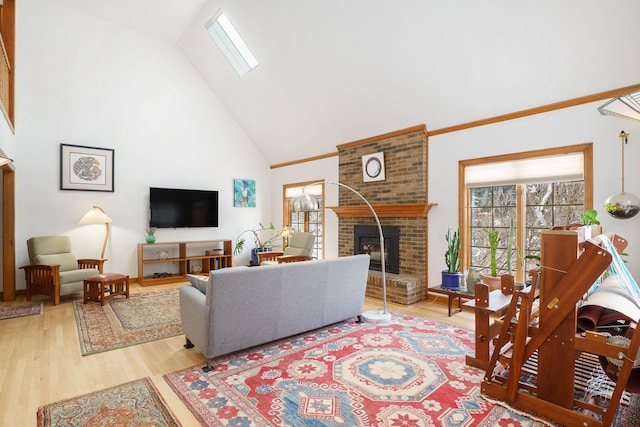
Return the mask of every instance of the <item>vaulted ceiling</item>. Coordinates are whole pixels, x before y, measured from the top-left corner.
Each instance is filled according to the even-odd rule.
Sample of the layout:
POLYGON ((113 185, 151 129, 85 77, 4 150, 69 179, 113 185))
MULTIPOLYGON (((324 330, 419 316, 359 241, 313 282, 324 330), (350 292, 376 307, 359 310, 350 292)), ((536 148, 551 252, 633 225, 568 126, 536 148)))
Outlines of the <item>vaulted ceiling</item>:
POLYGON ((315 1, 187 0, 59 0, 63 4, 178 45, 212 89, 272 164, 334 152, 339 144, 423 123, 431 130, 640 83, 640 3, 636 0, 582 0, 513 1, 509 0, 476 1, 406 0, 397 3, 386 0, 315 1), (210 39, 203 26, 220 7, 226 12, 260 63, 257 68, 240 78, 210 39))

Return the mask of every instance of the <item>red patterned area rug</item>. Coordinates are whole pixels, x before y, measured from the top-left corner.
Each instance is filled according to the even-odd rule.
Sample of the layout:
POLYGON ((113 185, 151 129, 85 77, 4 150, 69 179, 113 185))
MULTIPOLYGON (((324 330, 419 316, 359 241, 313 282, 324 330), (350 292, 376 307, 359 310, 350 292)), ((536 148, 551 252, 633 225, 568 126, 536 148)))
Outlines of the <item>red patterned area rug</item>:
POLYGON ((207 426, 261 427, 272 426, 343 426, 393 427, 466 426, 524 427, 543 426, 547 424, 492 404, 480 397, 480 386, 484 372, 465 365, 465 355, 473 351, 474 341, 473 331, 413 316, 396 315, 389 324, 369 324, 343 323, 257 348, 214 360, 214 368, 210 373, 203 372, 202 365, 165 375, 165 379, 200 421, 207 426))
POLYGON ((147 293, 132 293, 129 299, 122 297, 116 297, 103 306, 98 303, 92 302, 85 304, 80 300, 73 301, 82 354, 87 355, 174 336, 182 333, 179 304, 178 289, 173 288, 147 293))
POLYGON ((41 303, 29 303, 20 305, 0 308, 0 320, 2 320, 33 315, 37 315, 42 314, 43 304, 41 303))
POLYGON ((37 427, 82 426, 125 426, 166 427, 181 426, 172 413, 155 387, 149 379, 145 378, 88 394, 42 406, 38 408, 37 417, 37 427))

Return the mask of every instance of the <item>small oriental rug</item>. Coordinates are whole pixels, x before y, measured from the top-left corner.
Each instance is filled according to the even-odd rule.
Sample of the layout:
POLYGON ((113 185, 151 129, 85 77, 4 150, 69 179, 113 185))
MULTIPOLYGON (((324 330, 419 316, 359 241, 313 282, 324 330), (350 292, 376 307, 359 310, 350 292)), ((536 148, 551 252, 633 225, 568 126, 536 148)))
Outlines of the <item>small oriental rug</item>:
POLYGON ((166 289, 161 291, 142 293, 132 293, 129 299, 122 297, 116 297, 103 306, 98 303, 90 302, 85 304, 80 300, 73 302, 81 347, 82 355, 87 355, 174 336, 182 333, 179 304, 178 289, 166 289))
POLYGON ((42 406, 38 408, 37 417, 37 427, 84 426, 146 426, 168 427, 181 426, 172 413, 155 387, 149 379, 145 378, 88 394, 42 406))
POLYGON ((38 315, 42 313, 43 307, 42 301, 41 303, 31 303, 15 306, 0 308, 0 320, 2 320, 33 315, 38 315))
POLYGON ((465 365, 465 355, 473 350, 474 336, 472 331, 451 325, 406 315, 396 315, 390 324, 371 324, 343 323, 215 360, 213 371, 205 373, 200 365, 163 376, 203 425, 255 427, 280 426, 338 426, 425 427, 429 426, 540 427, 547 424, 492 404, 480 397, 480 384, 485 372, 465 365))

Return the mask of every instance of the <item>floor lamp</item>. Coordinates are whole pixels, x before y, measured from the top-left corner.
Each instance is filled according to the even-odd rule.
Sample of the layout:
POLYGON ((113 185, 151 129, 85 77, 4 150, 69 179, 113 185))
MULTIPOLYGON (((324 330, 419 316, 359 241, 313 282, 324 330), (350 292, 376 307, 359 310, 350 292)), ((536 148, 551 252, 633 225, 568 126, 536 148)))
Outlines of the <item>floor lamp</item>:
POLYGON ((79 224, 85 225, 92 224, 105 224, 106 228, 106 232, 101 254, 101 259, 104 259, 105 251, 107 243, 109 237, 110 225, 109 225, 112 221, 112 219, 106 215, 104 209, 99 206, 92 206, 92 208, 80 219, 79 224))
MULTIPOLYGON (((381 224, 378 216, 372 206, 364 196, 354 189, 344 184, 338 182, 322 181, 309 184, 305 187, 323 184, 325 185, 330 184, 345 188, 353 192, 363 200, 372 212, 378 227, 380 242, 380 255, 382 278, 383 300, 383 310, 370 310, 363 313, 362 316, 365 321, 375 323, 388 322, 391 318, 391 314, 387 312, 386 289, 386 275, 384 238, 381 224)), ((305 193, 304 188, 302 193, 291 200, 291 210, 294 212, 304 212, 316 209, 318 203, 313 196, 305 193)))

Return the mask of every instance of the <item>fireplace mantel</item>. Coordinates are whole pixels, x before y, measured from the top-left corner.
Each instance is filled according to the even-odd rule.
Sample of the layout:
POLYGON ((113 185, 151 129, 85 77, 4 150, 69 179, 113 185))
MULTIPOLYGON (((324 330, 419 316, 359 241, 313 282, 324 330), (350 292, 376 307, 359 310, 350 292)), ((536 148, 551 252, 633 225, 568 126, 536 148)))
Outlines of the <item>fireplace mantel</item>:
MULTIPOLYGON (((437 204, 433 203, 411 203, 409 204, 384 204, 372 205, 378 217, 393 217, 397 218, 404 217, 426 217, 430 209, 437 204)), ((374 217, 368 206, 364 205, 356 206, 334 206, 328 208, 333 210, 339 218, 353 218, 374 217)))

